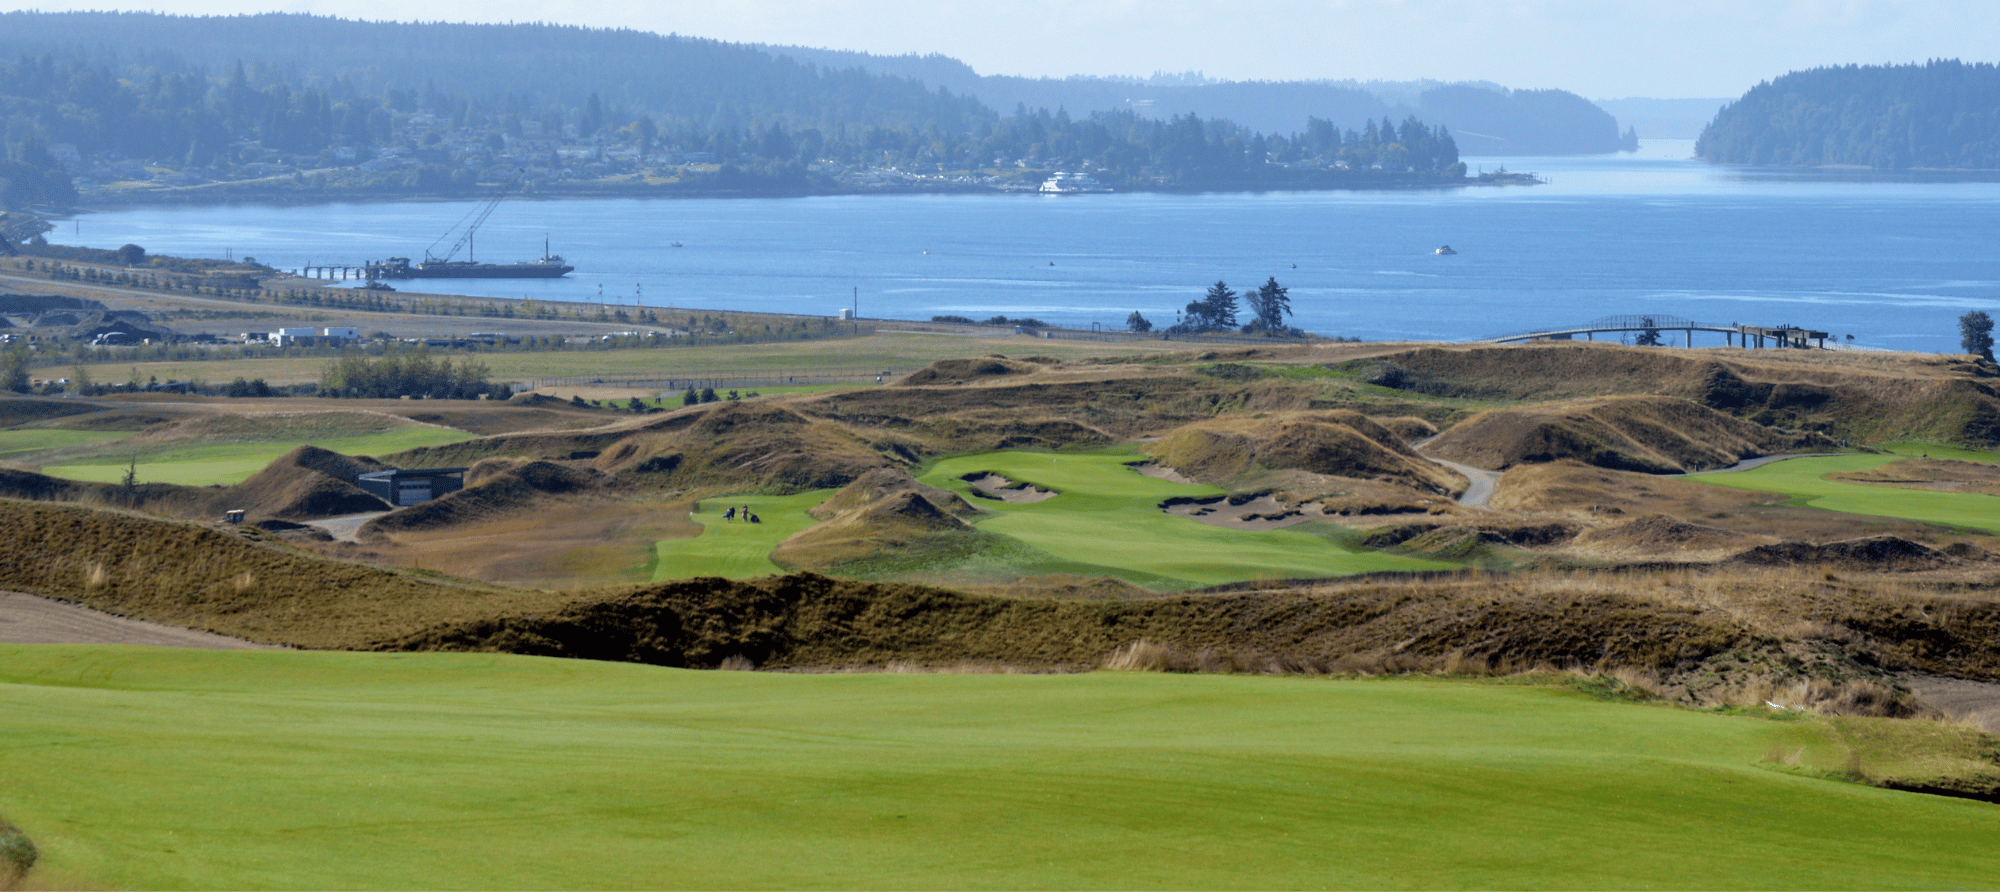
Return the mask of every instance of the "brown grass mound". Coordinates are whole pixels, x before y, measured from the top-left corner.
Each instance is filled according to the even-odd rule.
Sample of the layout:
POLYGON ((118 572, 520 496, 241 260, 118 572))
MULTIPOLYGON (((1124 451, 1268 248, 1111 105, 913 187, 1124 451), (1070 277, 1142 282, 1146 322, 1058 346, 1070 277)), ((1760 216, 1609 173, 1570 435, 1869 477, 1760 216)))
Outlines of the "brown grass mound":
POLYGON ((793 491, 845 486, 873 469, 909 465, 911 460, 894 451, 894 443, 874 444, 843 424, 812 418, 781 404, 758 402, 727 402, 692 412, 677 413, 646 425, 617 441, 596 458, 595 468, 657 485, 702 486, 743 485, 793 491))
POLYGON ((1480 413, 1444 432, 1427 447, 1433 455, 1476 466, 1495 469, 1573 459, 1600 467, 1660 474, 1727 466, 1745 458, 1829 444, 1819 437, 1784 433, 1729 416, 1687 400, 1669 397, 1640 396, 1603 398, 1480 413))
POLYGON ((772 552, 771 559, 782 566, 801 568, 826 568, 887 561, 905 565, 966 554, 982 545, 986 536, 915 489, 893 492, 858 510, 853 510, 784 539, 772 552))
POLYGON ((0 396, 0 429, 42 420, 97 412, 100 407, 74 401, 23 396, 7 392, 0 396))
POLYGON ((972 359, 940 360, 901 379, 895 386, 924 386, 961 385, 1005 377, 1030 374, 1041 369, 1037 364, 994 356, 972 359))
POLYGON ((932 505, 954 516, 971 518, 984 512, 953 492, 918 482, 903 468, 879 468, 862 475, 833 496, 810 509, 808 513, 819 520, 829 520, 843 514, 873 506, 888 496, 907 491, 917 491, 932 505))
POLYGON ((1406 445, 1434 436, 1438 433, 1438 428, 1428 420, 1413 416, 1397 416, 1378 420, 1381 426, 1387 429, 1406 445))
POLYGON ((371 459, 351 457, 306 444, 294 449, 242 483, 230 489, 231 507, 247 510, 252 519, 273 518, 296 521, 391 509, 387 502, 361 489, 354 481, 360 474, 383 469, 384 465, 371 459))
POLYGON ((1744 534, 1714 527, 1693 524, 1665 514, 1650 514, 1621 525, 1584 532, 1575 539, 1576 546, 1587 551, 1654 556, 1672 556, 1683 559, 1737 551, 1747 542, 1744 534))
POLYGON ((1935 569, 1950 564, 1951 558, 1921 544, 1895 536, 1878 536, 1819 545, 1800 542, 1785 542, 1753 548, 1736 556, 1733 562, 1755 566, 1822 565, 1853 569, 1887 571, 1911 571, 1935 569))
POLYGON ((266 642, 317 648, 353 648, 435 622, 518 602, 529 593, 410 578, 397 572, 305 554, 252 527, 219 529, 208 525, 151 518, 118 511, 0 500, 0 587, 74 601, 106 612, 266 642))
POLYGON ((1467 483, 1455 473, 1425 460, 1411 452, 1399 436, 1355 412, 1321 412, 1275 413, 1261 418, 1227 417, 1177 428, 1149 448, 1155 459, 1194 479, 1218 484, 1259 470, 1300 470, 1320 475, 1396 483, 1425 492, 1454 493, 1462 491, 1467 483))
POLYGON ((364 540, 388 533, 437 530, 465 524, 489 520, 516 512, 532 510, 555 499, 595 493, 601 487, 602 476, 594 471, 576 469, 545 461, 531 461, 513 467, 487 478, 480 483, 426 502, 397 509, 363 525, 357 535, 364 540))

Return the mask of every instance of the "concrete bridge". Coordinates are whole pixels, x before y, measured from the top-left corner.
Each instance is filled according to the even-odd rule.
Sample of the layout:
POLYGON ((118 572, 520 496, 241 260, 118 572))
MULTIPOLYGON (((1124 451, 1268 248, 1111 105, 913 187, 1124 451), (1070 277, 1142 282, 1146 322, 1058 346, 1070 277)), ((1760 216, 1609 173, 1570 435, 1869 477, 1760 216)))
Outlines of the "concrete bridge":
POLYGON ((1669 345, 1673 339, 1669 334, 1678 333, 1685 346, 1692 347, 1694 332, 1724 333, 1726 345, 1758 348, 1773 347, 1803 349, 1813 346, 1823 349, 1830 333, 1786 325, 1773 327, 1699 322, 1665 314, 1608 316, 1580 325, 1506 334, 1482 339, 1483 343, 1504 343, 1537 340, 1571 340, 1580 335, 1591 341, 1597 333, 1639 333, 1652 332, 1659 336, 1661 345, 1669 345))

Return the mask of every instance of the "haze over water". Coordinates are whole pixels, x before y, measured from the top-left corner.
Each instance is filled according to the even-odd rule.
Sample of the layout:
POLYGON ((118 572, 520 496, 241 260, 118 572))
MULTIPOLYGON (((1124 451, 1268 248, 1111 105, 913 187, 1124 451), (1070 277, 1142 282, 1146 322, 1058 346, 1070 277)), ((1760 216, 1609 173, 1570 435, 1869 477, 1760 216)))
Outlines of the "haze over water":
MULTIPOLYGON (((1090 195, 854 196, 777 199, 508 201, 478 231, 478 258, 502 263, 539 256, 543 237, 578 270, 565 280, 394 282, 399 289, 549 300, 598 301, 663 307, 834 314, 858 297, 863 317, 925 319, 937 314, 1030 316, 1066 326, 1120 328, 1134 309, 1162 327, 1218 278, 1243 291, 1273 276, 1289 288, 1297 325, 1315 333, 1375 340, 1466 340, 1623 314, 1667 314, 1708 322, 1799 326, 1853 336, 1856 346, 1957 353, 1957 318, 1971 308, 2000 313, 2000 263, 1991 241, 2000 230, 2000 182, 1743 171, 1691 162, 1691 141, 1647 141, 1636 154, 1571 158, 1466 159, 1471 166, 1540 172, 1549 185, 1424 191, 1090 195), (1441 243, 1455 247, 1456 257, 1432 254, 1441 243)), ((130 241, 158 254, 250 257, 279 268, 414 256, 477 207, 477 202, 129 209, 86 216, 52 234, 61 242, 113 248, 130 241)), ((1696 346, 1721 344, 1721 335, 1696 335, 1696 346)))

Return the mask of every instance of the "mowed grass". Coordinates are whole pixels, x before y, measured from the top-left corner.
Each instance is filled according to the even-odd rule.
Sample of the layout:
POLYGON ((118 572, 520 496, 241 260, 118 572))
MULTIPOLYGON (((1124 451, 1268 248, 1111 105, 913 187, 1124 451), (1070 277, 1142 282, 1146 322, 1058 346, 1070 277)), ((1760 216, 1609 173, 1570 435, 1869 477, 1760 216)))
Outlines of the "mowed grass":
POLYGON ((1989 888, 2000 871, 1991 804, 1871 789, 1759 767, 1782 725, 1770 720, 1595 700, 1563 689, 1437 680, 1355 680, 1103 673, 1084 675, 763 674, 680 671, 634 665, 490 655, 223 652, 80 646, 0 646, 0 743, 8 754, 0 810, 42 848, 36 886, 150 889, 791 888, 1989 888))
POLYGON ((786 496, 740 494, 702 500, 691 517, 704 528, 698 536, 656 541, 651 581, 656 582, 700 576, 717 576, 740 579, 785 572, 768 558, 778 542, 813 525, 817 520, 805 512, 831 496, 835 490, 817 490, 786 496), (745 522, 740 515, 746 505, 761 521, 755 524, 745 522), (739 514, 736 520, 724 520, 724 513, 733 506, 739 514))
POLYGON ((83 447, 130 437, 134 433, 130 431, 90 431, 30 428, 26 429, 0 430, 0 460, 8 460, 50 450, 83 447))
POLYGON ((2000 497, 1976 493, 1943 492, 1830 480, 1827 475, 1842 472, 1863 471, 1927 451, 1934 457, 1967 460, 1989 460, 1990 453, 1899 446, 1900 455, 1846 455, 1789 459, 1738 472, 1689 476, 1685 479, 1721 486, 1791 495, 1794 504, 1853 514, 1887 517, 1938 524, 1950 527, 2000 534, 2000 497))
POLYGON ((976 522, 981 530, 1015 538, 1054 559, 1036 572, 1106 574, 1152 588, 1175 589, 1260 579, 1313 578, 1368 572, 1443 569, 1453 565, 1390 554, 1351 551, 1299 529, 1248 531, 1225 529, 1166 514, 1157 506, 1167 498, 1221 495, 1224 490, 1145 477, 1126 465, 1140 457, 1123 451, 1089 453, 1000 452, 938 461, 922 478, 925 483, 958 491, 974 503, 999 513, 976 522), (1033 503, 1003 503, 974 496, 962 477, 987 470, 1058 492, 1056 497, 1033 503))
POLYGON ((43 467, 44 474, 78 480, 102 482, 121 482, 131 462, 136 460, 137 481, 197 485, 228 485, 241 482, 298 446, 308 444, 349 455, 386 455, 417 447, 443 445, 473 438, 473 433, 419 424, 379 432, 350 436, 304 439, 292 438, 186 446, 180 440, 148 445, 124 455, 115 447, 90 460, 43 467))
MULTIPOLYGON (((942 334, 886 332, 860 338, 676 347, 530 352, 483 352, 462 357, 486 364, 494 381, 584 376, 709 378, 811 372, 877 373, 889 369, 914 369, 938 360, 995 353, 1073 358, 1171 351, 1185 347, 1177 343, 1144 341, 1122 342, 1046 340, 1020 336, 973 337, 942 334)), ((226 382, 238 377, 261 378, 272 384, 317 382, 330 361, 327 357, 262 357, 255 359, 129 363, 108 363, 99 380, 123 381, 135 367, 140 378, 226 382)))

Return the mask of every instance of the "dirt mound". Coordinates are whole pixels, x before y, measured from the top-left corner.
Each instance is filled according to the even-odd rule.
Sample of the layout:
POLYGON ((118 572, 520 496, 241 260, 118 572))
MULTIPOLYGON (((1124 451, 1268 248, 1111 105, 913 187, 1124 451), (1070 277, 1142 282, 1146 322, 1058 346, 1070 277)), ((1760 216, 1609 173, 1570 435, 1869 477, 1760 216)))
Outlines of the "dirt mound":
POLYGON ((932 505, 958 517, 973 517, 984 512, 953 492, 918 482, 903 468, 878 468, 862 475, 833 496, 808 511, 816 519, 829 520, 845 513, 870 507, 888 496, 906 491, 917 491, 932 505))
POLYGON ((99 407, 79 404, 75 401, 29 397, 5 392, 0 397, 0 428, 10 427, 35 421, 66 416, 87 414, 99 411, 99 407))
POLYGON ((1378 420, 1381 426, 1387 429, 1406 445, 1411 444, 1436 435, 1439 429, 1427 420, 1413 416, 1397 416, 1378 420))
POLYGON ((909 455, 898 452, 894 439, 865 440, 845 424, 815 419, 782 405, 759 403, 726 403, 692 413, 677 413, 621 437, 595 458, 594 467, 604 472, 634 478, 652 485, 706 486, 727 483, 794 491, 845 486, 872 470, 914 464, 909 455))
POLYGON ((535 407, 559 407, 572 405, 569 401, 560 398, 533 392, 523 392, 513 396, 506 402, 511 405, 535 407))
POLYGON ((1736 511, 1755 505, 1771 503, 1780 497, 1753 491, 1707 485, 1683 478, 1655 476, 1589 466, 1570 458, 1545 464, 1518 465, 1505 471, 1489 507, 1517 513, 1578 512, 1609 516, 1669 513, 1687 518, 1736 511))
POLYGON ((1879 536, 1818 545, 1801 542, 1786 542, 1761 546, 1745 551, 1733 558, 1734 562, 1756 566, 1824 565, 1859 570, 1913 571, 1934 569, 1950 564, 1953 559, 1921 544, 1895 536, 1879 536))
POLYGON ((895 386, 923 386, 960 385, 1010 376, 1027 375, 1039 370, 1040 366, 1027 362, 995 357, 941 360, 902 378, 895 386))
POLYGON ((1427 492, 1456 493, 1466 487, 1463 478, 1410 452, 1400 437, 1358 413, 1342 412, 1275 413, 1261 418, 1231 417, 1193 424, 1172 431, 1150 449, 1160 462, 1194 479, 1209 482, 1224 482, 1258 470, 1298 470, 1326 476, 1392 482, 1427 492))
POLYGON ((986 537, 948 510, 933 503, 924 493, 910 488, 884 496, 868 506, 848 512, 785 539, 772 551, 771 559, 782 566, 805 568, 844 567, 866 562, 881 562, 904 566, 966 554, 982 545, 986 537))
POLYGON ((1431 454, 1478 467, 1499 469, 1571 459, 1600 467, 1660 474, 1720 467, 1760 455, 1832 445, 1817 436, 1781 433, 1683 399, 1668 397, 1638 396, 1604 398, 1483 412, 1447 430, 1427 446, 1431 454))
POLYGON ((108 308, 99 301, 78 298, 48 295, 12 294, 0 294, 0 314, 17 315, 37 314, 57 310, 78 310, 88 312, 104 312, 108 308))
POLYGON ((1590 551, 1653 556, 1672 556, 1685 559, 1736 551, 1744 545, 1747 537, 1742 533, 1690 523, 1665 514, 1651 514, 1618 526, 1588 531, 1578 536, 1575 543, 1579 548, 1590 551))
POLYGON ((304 520, 391 509, 388 503, 360 488, 355 481, 360 474, 384 469, 384 465, 371 459, 351 457, 305 444, 276 460, 261 471, 229 490, 233 503, 229 508, 246 510, 252 520, 271 518, 287 520, 304 520))
POLYGON ((479 483, 426 502, 400 508, 368 522, 356 534, 363 542, 377 535, 443 529, 471 522, 490 520, 509 513, 531 510, 553 499, 589 494, 599 490, 603 477, 595 471, 576 469, 545 461, 529 461, 492 475, 479 483))

